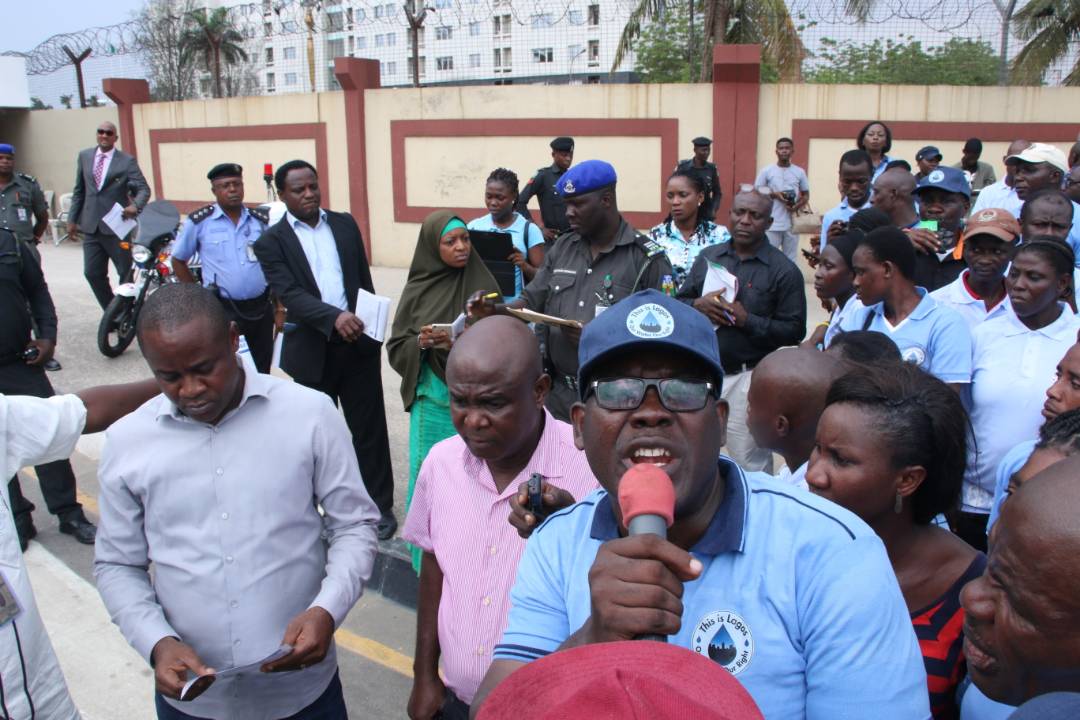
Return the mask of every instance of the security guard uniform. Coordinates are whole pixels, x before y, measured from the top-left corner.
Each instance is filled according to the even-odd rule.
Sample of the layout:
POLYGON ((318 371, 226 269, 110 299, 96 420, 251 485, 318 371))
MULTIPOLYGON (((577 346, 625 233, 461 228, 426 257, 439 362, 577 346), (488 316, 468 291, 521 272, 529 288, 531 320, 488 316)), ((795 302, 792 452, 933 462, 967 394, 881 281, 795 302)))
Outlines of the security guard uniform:
MULTIPOLYGON (((527 205, 534 194, 537 198, 544 227, 555 229, 560 235, 571 230, 566 219, 564 198, 557 192, 556 185, 566 172, 554 164, 548 167, 540 168, 521 191, 514 209, 528 220, 534 221, 527 205)), ((549 143, 554 151, 572 152, 574 147, 573 139, 566 137, 560 137, 549 143)))
MULTIPOLYGON (((202 283, 217 294, 229 315, 244 336, 257 369, 261 372, 269 372, 273 351, 274 314, 268 286, 252 247, 270 223, 267 211, 261 208, 242 208, 239 222, 235 224, 216 202, 191 212, 179 235, 173 251, 174 258, 187 262, 197 251, 202 267, 202 283)), ((225 176, 219 165, 210 171, 211 178, 225 176)), ((229 164, 232 175, 239 166, 229 164)))
POLYGON ((9 183, 0 188, 0 228, 9 230, 14 233, 17 239, 26 244, 36 258, 40 263, 40 255, 36 247, 36 239, 33 231, 39 215, 47 216, 48 210, 43 191, 35 178, 27 174, 15 171, 9 183))
MULTIPOLYGON (((708 219, 713 219, 718 208, 722 195, 717 167, 714 163, 706 161, 703 167, 698 167, 692 158, 679 161, 676 170, 688 170, 701 180, 705 188, 704 203, 708 211, 708 219)), ((693 140, 693 146, 712 146, 711 138, 699 137, 693 140)))
MULTIPOLYGON (((637 231, 623 218, 614 245, 594 258, 589 241, 574 231, 561 236, 547 253, 543 265, 521 295, 529 309, 562 318, 587 323, 611 305, 641 289, 660 287, 663 276, 673 272, 662 247, 637 231)), ((569 422, 569 409, 577 399, 578 342, 568 338, 559 326, 541 326, 546 353, 545 365, 554 382, 547 400, 547 408, 559 419, 569 422)), ((571 196, 595 191, 614 183, 615 174, 610 165, 601 161, 587 161, 568 170, 562 184, 571 196), (594 163, 604 167, 597 172, 594 163)))

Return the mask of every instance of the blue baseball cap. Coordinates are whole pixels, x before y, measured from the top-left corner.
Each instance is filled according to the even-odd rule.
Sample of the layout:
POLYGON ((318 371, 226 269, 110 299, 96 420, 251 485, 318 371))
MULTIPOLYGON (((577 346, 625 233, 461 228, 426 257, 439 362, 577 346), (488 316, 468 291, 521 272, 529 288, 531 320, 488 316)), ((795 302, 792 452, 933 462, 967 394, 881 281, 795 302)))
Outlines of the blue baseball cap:
POLYGON ((556 183, 556 189, 560 196, 565 198, 574 197, 606 188, 613 185, 617 182, 617 175, 612 165, 602 160, 586 160, 570 168, 556 183))
POLYGON ((15 149, 13 145, 6 143, 0 143, 0 154, 15 155, 15 149))
POLYGON ((915 194, 927 189, 939 189, 954 193, 961 194, 970 199, 971 195, 971 186, 962 170, 950 167, 939 167, 918 181, 915 194))
POLYGON ((704 362, 714 374, 718 393, 724 377, 716 333, 708 319, 690 306, 653 289, 647 289, 636 293, 616 303, 585 325, 580 339, 578 380, 579 394, 583 399, 590 370, 600 361, 610 355, 626 353, 645 346, 659 346, 694 356, 704 362))

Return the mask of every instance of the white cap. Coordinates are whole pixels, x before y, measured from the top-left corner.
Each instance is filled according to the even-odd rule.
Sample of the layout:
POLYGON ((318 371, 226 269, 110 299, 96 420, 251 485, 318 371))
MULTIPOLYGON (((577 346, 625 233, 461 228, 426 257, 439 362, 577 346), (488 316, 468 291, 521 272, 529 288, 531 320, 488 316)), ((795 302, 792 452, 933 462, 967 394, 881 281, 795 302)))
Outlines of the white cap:
POLYGON ((1068 162, 1064 153, 1056 146, 1044 143, 1034 143, 1020 153, 1009 156, 1005 161, 1016 160, 1032 163, 1047 163, 1065 173, 1069 172, 1068 162))

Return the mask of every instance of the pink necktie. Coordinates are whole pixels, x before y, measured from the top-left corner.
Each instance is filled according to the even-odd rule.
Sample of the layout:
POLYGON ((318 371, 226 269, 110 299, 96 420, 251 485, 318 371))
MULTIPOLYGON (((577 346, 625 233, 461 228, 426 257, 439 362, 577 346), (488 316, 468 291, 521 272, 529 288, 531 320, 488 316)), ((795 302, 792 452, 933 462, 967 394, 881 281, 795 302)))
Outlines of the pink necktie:
POLYGON ((103 170, 106 157, 104 153, 99 152, 96 157, 95 165, 93 171, 93 175, 96 187, 100 189, 102 181, 103 170))

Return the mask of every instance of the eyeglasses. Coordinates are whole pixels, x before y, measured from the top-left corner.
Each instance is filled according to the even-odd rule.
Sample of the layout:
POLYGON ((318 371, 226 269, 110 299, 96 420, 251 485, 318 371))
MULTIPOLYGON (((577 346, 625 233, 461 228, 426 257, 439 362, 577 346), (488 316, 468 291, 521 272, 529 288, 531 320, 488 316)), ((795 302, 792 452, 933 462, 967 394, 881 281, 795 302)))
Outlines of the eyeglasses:
POLYGON ((687 412, 698 411, 705 407, 709 395, 713 393, 714 386, 711 382, 676 378, 666 379, 618 378, 614 379, 593 381, 589 386, 588 394, 595 394, 597 404, 603 409, 617 411, 627 411, 637 409, 643 401, 648 388, 655 388, 662 404, 669 412, 687 412))
POLYGON ((112 136, 115 135, 115 131, 106 129, 98 129, 97 132, 98 135, 112 136))

